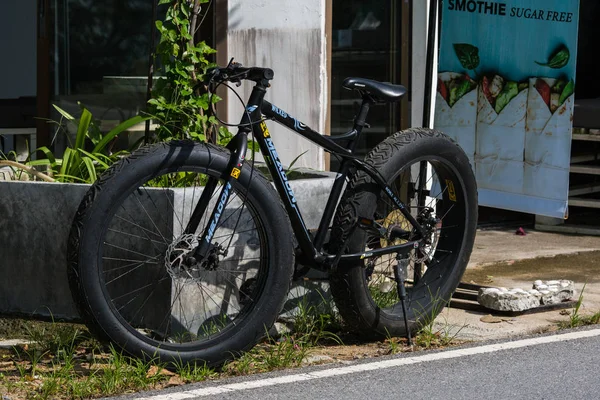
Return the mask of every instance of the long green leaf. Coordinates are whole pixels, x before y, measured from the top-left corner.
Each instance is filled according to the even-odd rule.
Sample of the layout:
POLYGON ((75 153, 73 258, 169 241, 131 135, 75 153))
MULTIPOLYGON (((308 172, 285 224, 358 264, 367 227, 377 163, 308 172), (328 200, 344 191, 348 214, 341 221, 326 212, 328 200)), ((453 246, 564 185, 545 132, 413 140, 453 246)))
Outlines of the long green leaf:
POLYGON ((26 163, 28 164, 25 165, 30 166, 45 166, 49 165, 52 166, 56 164, 55 160, 54 162, 48 159, 39 159, 37 160, 32 160, 26 163))
POLYGON ((76 149, 84 148, 85 144, 85 140, 88 134, 89 127, 91 123, 92 119, 92 115, 88 109, 84 108, 83 107, 83 111, 79 121, 79 123, 76 137, 75 148, 76 149))
POLYGON ((87 183, 85 179, 73 175, 63 174, 57 174, 55 177, 61 182, 67 182, 67 179, 69 179, 73 181, 78 181, 82 183, 87 183))
POLYGON ((46 156, 49 162, 49 164, 53 166, 54 167, 56 163, 56 159, 53 153, 48 147, 44 146, 40 147, 41 148, 36 149, 36 151, 40 151, 44 153, 46 156))
MULTIPOLYGON (((103 161, 97 156, 82 149, 79 149, 80 152, 86 156, 87 156, 87 159, 83 158, 84 162, 86 160, 92 159, 91 160, 95 161, 105 168, 109 168, 109 165, 105 162, 103 161)), ((100 154, 99 153, 100 156, 105 157, 107 156, 100 154)))
POLYGON ((75 118, 70 114, 56 105, 53 104, 53 106, 62 116, 71 121, 75 120, 75 118))
POLYGON ((83 158, 83 162, 85 165, 87 169, 88 173, 88 183, 92 183, 96 181, 97 178, 96 171, 95 167, 92 160, 89 158, 83 158))
POLYGON ((91 153, 99 153, 104 150, 104 147, 118 135, 124 131, 140 123, 150 119, 152 117, 146 116, 135 116, 123 122, 106 134, 103 138, 95 147, 91 153))
POLYGON ((67 174, 70 170, 70 164, 72 159, 73 151, 71 148, 67 148, 64 153, 63 156, 61 168, 58 174, 63 176, 67 174))
POLYGON ((288 167, 288 170, 291 170, 295 164, 302 156, 308 152, 308 150, 307 150, 295 157, 288 167))

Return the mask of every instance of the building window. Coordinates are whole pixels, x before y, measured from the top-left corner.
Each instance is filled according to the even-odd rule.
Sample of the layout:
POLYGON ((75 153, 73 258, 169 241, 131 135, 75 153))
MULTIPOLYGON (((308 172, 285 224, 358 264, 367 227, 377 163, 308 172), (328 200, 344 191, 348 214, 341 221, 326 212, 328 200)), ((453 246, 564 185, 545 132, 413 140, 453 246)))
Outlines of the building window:
MULTIPOLYGON (((52 0, 54 37, 52 60, 51 84, 52 102, 67 111, 76 113, 79 109, 77 101, 89 108, 93 115, 108 127, 136 115, 146 108, 149 60, 152 44, 152 34, 155 29, 153 10, 153 3, 158 0, 52 0)), ((205 18, 199 34, 209 45, 214 46, 214 37, 213 33, 214 18, 205 18)), ((163 20, 167 5, 159 5, 157 9, 157 18, 163 20)), ((202 12, 213 15, 213 7, 211 1, 202 12)), ((155 32, 155 45, 160 41, 159 33, 155 32)))

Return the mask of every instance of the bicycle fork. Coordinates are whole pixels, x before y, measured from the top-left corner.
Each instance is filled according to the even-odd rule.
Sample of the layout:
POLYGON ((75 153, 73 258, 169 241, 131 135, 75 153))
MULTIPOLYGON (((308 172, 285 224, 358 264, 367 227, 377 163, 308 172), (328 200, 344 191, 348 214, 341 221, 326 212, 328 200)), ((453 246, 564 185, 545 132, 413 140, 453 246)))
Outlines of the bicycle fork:
MULTIPOLYGON (((240 177, 241 171, 246 155, 248 141, 246 132, 240 132, 230 141, 227 147, 231 152, 230 160, 227 168, 225 172, 223 186, 219 195, 217 203, 213 209, 205 229, 199 241, 199 245, 192 254, 193 260, 189 260, 193 263, 207 259, 213 247, 211 243, 217 226, 220 219, 231 196, 232 187, 232 183, 240 177)), ((200 223, 202 217, 216 189, 218 182, 218 178, 210 177, 194 210, 185 230, 185 234, 193 234, 197 229, 200 223)))

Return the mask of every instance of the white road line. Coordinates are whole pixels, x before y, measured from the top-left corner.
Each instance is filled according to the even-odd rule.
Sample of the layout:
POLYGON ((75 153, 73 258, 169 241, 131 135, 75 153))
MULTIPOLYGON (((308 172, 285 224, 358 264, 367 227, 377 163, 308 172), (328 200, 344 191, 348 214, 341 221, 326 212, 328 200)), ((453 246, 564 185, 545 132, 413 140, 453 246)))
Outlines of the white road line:
POLYGON ((538 345, 600 336, 600 329, 583 331, 540 337, 476 347, 432 353, 411 357, 407 357, 334 368, 307 373, 303 373, 237 383, 166 394, 162 394, 138 399, 139 400, 180 400, 244 390, 325 378, 355 373, 442 360, 495 352, 538 345))

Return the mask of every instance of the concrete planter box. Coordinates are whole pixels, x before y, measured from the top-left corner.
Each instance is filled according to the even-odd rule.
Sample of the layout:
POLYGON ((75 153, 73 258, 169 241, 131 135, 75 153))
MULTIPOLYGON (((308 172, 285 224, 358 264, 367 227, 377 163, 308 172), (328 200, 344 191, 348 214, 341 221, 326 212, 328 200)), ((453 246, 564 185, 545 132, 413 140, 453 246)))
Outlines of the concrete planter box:
MULTIPOLYGON (((72 220, 80 201, 88 189, 89 185, 33 182, 8 182, 0 182, 0 272, 3 276, 0 280, 0 314, 45 317, 52 316, 57 319, 74 320, 80 318, 72 301, 66 274, 66 258, 67 240, 72 220)), ((291 182, 307 225, 311 229, 317 227, 334 180, 334 174, 322 174, 320 179, 299 179, 291 182)), ((322 301, 322 293, 327 297, 328 285, 324 282, 297 282, 291 290, 284 312, 292 310, 300 300, 306 297, 322 301)), ((177 202, 178 193, 174 192, 170 196, 177 202)), ((325 277, 322 273, 314 277, 325 277)))

